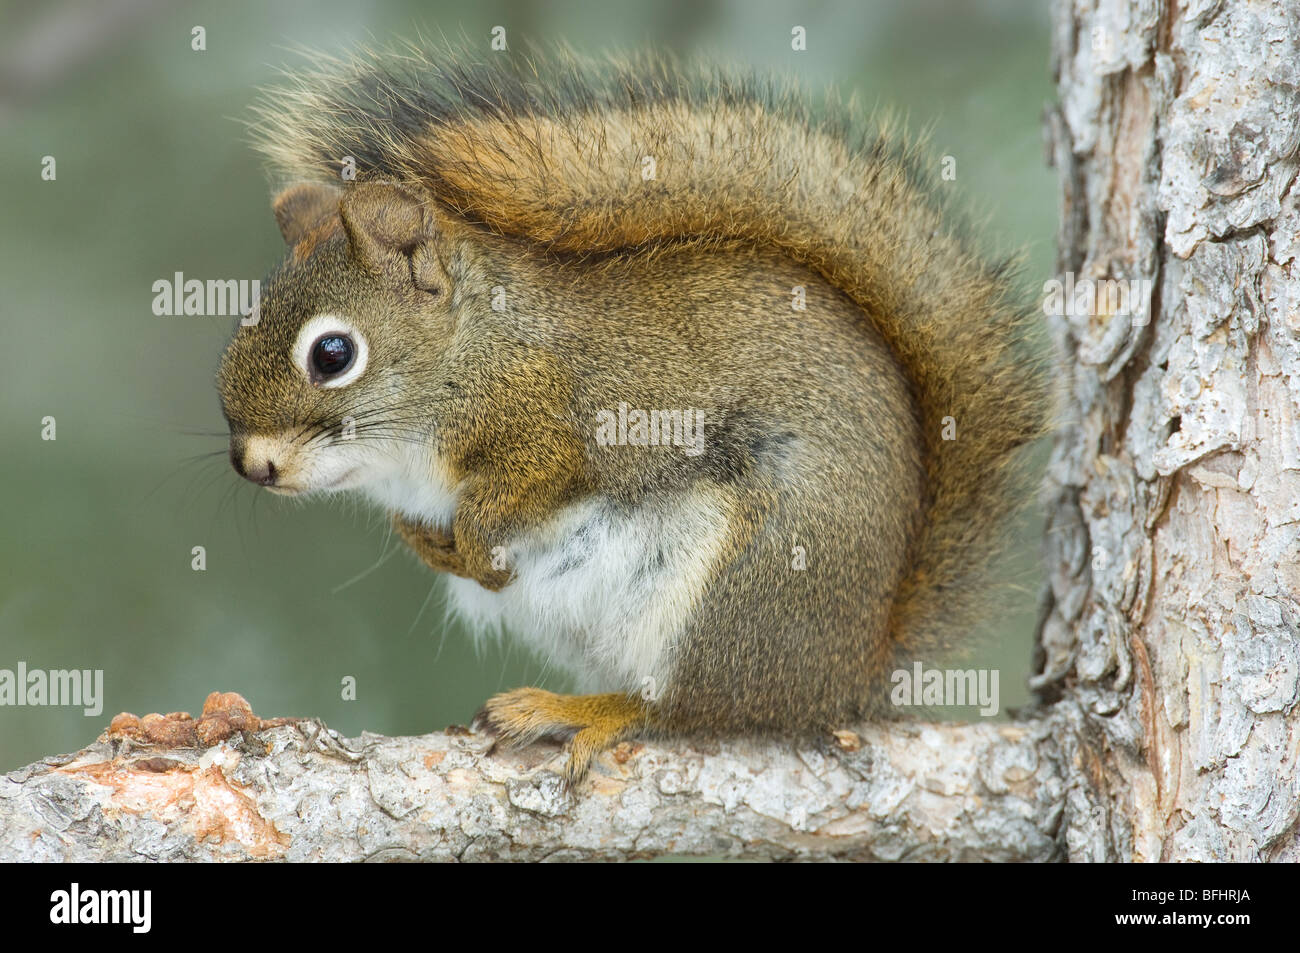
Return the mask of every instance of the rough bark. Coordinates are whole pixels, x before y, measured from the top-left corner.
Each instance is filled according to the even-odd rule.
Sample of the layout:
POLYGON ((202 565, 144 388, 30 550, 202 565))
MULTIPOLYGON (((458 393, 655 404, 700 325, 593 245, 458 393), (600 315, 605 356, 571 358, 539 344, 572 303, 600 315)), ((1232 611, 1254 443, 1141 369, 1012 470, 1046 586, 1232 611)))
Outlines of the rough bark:
POLYGON ((783 860, 1046 860, 1055 857, 1062 798, 1056 744, 1044 725, 895 725, 842 736, 852 751, 837 745, 809 748, 742 743, 697 747, 626 745, 603 757, 574 797, 560 788, 557 745, 488 753, 489 738, 463 731, 406 738, 369 736, 350 741, 311 721, 236 735, 209 748, 161 749, 106 735, 84 751, 34 764, 0 779, 0 861, 139 860, 623 860, 669 855, 703 855, 783 860))
POLYGON ((1294 276, 1298 208, 1296 147, 1300 137, 1300 6, 1221 0, 1163 3, 1153 0, 1067 0, 1058 4, 1054 48, 1061 103, 1049 116, 1050 148, 1062 181, 1058 270, 1083 278, 1147 279, 1152 287, 1129 316, 1106 310, 1052 318, 1070 382, 1064 426, 1055 445, 1047 543, 1050 594, 1040 635, 1042 667, 1033 684, 1055 703, 1050 717, 1074 727, 1064 834, 1071 859, 1300 860, 1296 766, 1300 737, 1296 709, 1300 654, 1297 547, 1300 530, 1300 289, 1294 276))

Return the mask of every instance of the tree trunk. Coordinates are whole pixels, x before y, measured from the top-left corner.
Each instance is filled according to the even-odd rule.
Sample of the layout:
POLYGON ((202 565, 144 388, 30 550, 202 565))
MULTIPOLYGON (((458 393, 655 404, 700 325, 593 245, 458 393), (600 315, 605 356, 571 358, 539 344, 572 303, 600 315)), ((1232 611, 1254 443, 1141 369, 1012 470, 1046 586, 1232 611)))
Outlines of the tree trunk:
POLYGON ((1300 7, 1291 3, 1131 0, 1061 1, 1056 11, 1054 49, 1061 105, 1049 115, 1050 149, 1062 181, 1058 270, 1076 279, 1140 279, 1130 315, 1106 301, 1049 318, 1064 355, 1069 393, 1051 464, 1047 544, 1049 584, 1035 685, 1054 704, 1048 716, 1066 728, 1069 801, 1063 837, 1073 860, 1300 860, 1296 766, 1300 735, 1295 709, 1300 658, 1297 551, 1300 517, 1300 286, 1292 275, 1300 213, 1296 180, 1300 109, 1300 7))

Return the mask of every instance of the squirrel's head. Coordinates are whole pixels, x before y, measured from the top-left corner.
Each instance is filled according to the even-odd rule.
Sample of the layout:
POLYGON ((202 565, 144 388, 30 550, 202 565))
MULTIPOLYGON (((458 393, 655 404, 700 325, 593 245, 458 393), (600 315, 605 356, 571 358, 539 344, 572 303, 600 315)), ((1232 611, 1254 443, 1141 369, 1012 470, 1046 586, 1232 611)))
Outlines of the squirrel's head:
POLYGON ((289 250, 283 265, 264 284, 256 321, 242 321, 223 357, 218 380, 223 410, 230 428, 230 457, 235 470, 249 480, 282 493, 348 489, 383 479, 427 454, 430 439, 428 407, 412 406, 411 397, 433 373, 440 351, 436 343, 450 340, 453 325, 451 280, 444 265, 439 213, 413 188, 378 182, 357 182, 344 189, 318 184, 297 185, 277 195, 272 207, 289 250))

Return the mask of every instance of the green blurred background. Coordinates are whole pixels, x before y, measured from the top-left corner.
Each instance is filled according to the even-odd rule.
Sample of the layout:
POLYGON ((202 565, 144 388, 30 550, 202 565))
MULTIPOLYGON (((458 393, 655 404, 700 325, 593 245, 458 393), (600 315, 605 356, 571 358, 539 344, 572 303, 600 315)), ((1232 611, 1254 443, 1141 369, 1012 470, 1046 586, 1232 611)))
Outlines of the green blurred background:
MULTIPOLYGON (((443 584, 389 541, 383 516, 364 507, 286 502, 247 486, 229 469, 213 373, 233 318, 153 316, 151 283, 179 271, 197 278, 259 278, 280 257, 282 244, 268 208, 268 185, 241 127, 257 91, 304 46, 331 51, 418 33, 487 45, 492 26, 505 25, 512 49, 559 39, 585 52, 651 47, 786 70, 817 91, 833 84, 864 102, 900 107, 914 127, 932 124, 934 152, 956 156, 958 187, 1002 248, 1025 247, 1029 293, 1050 272, 1056 208, 1052 173, 1044 166, 1040 118, 1050 87, 1047 6, 1018 0, 891 0, 871 3, 673 2, 536 3, 482 2, 175 3, 105 0, 81 4, 53 2, 0 5, 1 312, 4 334, 0 395, 0 667, 104 669, 104 713, 89 719, 79 709, 0 707, 0 771, 90 742, 116 711, 198 711, 210 690, 239 690, 262 715, 314 714, 344 733, 418 734, 467 720, 488 693, 539 679, 544 665, 507 645, 476 651, 465 634, 446 622, 443 584), (807 28, 808 51, 790 51, 795 24, 807 28), (206 546, 207 571, 191 570, 191 548, 206 546), (206 52, 189 48, 194 24, 207 30, 206 52), (57 419, 57 441, 41 440, 41 419, 57 419), (41 181, 41 159, 57 160, 57 180, 41 181), (357 700, 341 699, 343 677, 357 678, 357 700)), ((1037 584, 1038 527, 1029 518, 1014 571, 1021 590, 996 626, 1000 635, 964 664, 1002 669, 1003 708, 1025 702, 1037 584)), ((565 687, 552 673, 540 684, 565 687)))

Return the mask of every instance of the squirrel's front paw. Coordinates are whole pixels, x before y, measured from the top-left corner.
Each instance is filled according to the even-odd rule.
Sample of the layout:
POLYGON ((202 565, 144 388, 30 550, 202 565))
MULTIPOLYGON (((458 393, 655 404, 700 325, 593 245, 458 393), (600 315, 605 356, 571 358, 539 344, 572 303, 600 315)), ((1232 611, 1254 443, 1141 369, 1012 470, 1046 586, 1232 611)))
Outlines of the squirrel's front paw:
POLYGON ((475 717, 473 724, 501 737, 502 741, 512 745, 524 745, 544 737, 568 738, 565 780, 571 788, 584 776, 595 756, 649 725, 651 709, 637 697, 618 693, 583 695, 564 695, 534 688, 520 688, 491 697, 475 717))
POLYGON ((456 545, 454 535, 448 530, 426 524, 413 522, 399 515, 393 515, 393 525, 404 541, 426 565, 435 570, 473 579, 492 591, 497 591, 510 580, 510 572, 494 569, 487 560, 470 560, 456 545))
POLYGON ((428 565, 435 570, 464 574, 464 559, 456 550, 452 534, 441 528, 411 521, 399 515, 394 515, 392 521, 394 527, 408 546, 428 565))

